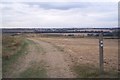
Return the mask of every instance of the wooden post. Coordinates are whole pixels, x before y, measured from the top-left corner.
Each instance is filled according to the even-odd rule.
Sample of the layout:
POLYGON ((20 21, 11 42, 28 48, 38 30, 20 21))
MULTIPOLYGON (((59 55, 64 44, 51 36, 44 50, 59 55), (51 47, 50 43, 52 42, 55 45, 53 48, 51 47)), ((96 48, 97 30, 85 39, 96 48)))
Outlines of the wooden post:
POLYGON ((103 33, 102 31, 99 35, 99 60, 100 68, 100 72, 101 78, 104 72, 104 64, 103 51, 103 45, 104 47, 103 42, 103 33))

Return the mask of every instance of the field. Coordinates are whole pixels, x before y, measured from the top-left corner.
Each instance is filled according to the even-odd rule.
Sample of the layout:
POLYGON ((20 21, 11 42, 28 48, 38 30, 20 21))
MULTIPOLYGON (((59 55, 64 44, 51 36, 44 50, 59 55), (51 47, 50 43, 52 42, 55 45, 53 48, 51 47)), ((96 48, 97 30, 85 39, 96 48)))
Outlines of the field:
MULTIPOLYGON (((21 78, 19 77, 26 78, 31 78, 29 77, 36 78, 76 78, 81 77, 79 78, 94 77, 100 77, 99 70, 99 40, 96 38, 86 38, 88 37, 83 38, 79 38, 61 37, 42 37, 34 34, 34 36, 29 35, 22 37, 24 36, 12 36, 12 38, 11 37, 3 38, 5 42, 3 44, 3 77, 14 77, 21 78), (10 41, 5 41, 6 39, 10 41), (11 45, 11 41, 12 39, 12 44, 11 45)), ((104 39, 104 77, 117 77, 118 59, 118 40, 116 39, 104 39)))

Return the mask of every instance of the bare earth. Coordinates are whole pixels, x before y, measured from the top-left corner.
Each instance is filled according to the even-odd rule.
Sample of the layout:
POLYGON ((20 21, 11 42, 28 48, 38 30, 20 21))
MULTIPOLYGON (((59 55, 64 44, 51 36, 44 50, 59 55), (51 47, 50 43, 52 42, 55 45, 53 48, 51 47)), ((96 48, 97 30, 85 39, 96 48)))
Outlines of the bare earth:
POLYGON ((47 74, 49 78, 74 78, 75 77, 71 71, 69 65, 70 64, 65 61, 66 56, 64 56, 64 53, 59 50, 55 47, 49 43, 41 41, 42 40, 32 39, 31 40, 40 45, 41 45, 41 46, 45 51, 44 61, 46 62, 47 71, 48 73, 47 74))

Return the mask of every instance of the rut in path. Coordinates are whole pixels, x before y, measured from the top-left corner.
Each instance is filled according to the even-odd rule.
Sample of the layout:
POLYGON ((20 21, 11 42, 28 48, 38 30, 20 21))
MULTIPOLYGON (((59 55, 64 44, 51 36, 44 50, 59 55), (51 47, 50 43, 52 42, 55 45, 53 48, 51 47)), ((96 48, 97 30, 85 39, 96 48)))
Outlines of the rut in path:
POLYGON ((74 73, 72 72, 71 71, 69 65, 70 64, 65 61, 66 56, 64 56, 64 52, 59 51, 57 48, 49 43, 36 39, 29 39, 31 40, 38 44, 45 50, 45 54, 43 59, 46 63, 47 74, 49 78, 73 78, 76 76, 72 74, 74 73))

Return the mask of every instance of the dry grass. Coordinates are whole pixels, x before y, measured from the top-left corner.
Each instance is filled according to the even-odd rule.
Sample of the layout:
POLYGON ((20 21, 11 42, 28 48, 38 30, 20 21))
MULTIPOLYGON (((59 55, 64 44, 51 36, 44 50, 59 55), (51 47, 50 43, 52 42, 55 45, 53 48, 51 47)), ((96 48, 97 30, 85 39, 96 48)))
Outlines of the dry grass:
MULTIPOLYGON (((93 39, 87 38, 73 38, 55 37, 47 37, 49 38, 41 37, 42 38, 32 37, 46 42, 47 42, 51 44, 55 47, 59 49, 59 50, 63 52, 68 56, 69 54, 69 57, 65 57, 72 59, 73 65, 73 69, 79 77, 98 77, 99 61, 99 40, 97 39, 91 38, 93 39), (93 66, 88 66, 91 65, 93 66)), ((104 39, 104 63, 105 71, 109 73, 106 74, 110 73, 110 75, 106 76, 108 77, 114 74, 116 75, 115 71, 117 71, 118 65, 118 40, 116 39, 104 39), (110 72, 111 70, 111 73, 110 72)), ((3 50, 2 55, 3 53, 3 58, 7 59, 16 53, 16 50, 17 52, 19 48, 22 43, 21 43, 23 39, 21 37, 17 36, 3 36, 3 40, 2 38, 3 43, 2 50, 3 50)), ((39 71, 33 69, 32 71, 31 68, 22 73, 26 76, 23 77, 28 77, 29 75, 33 75, 32 72, 35 71, 34 73, 36 74, 40 74, 39 71)))
POLYGON ((22 37, 21 36, 17 36, 3 35, 2 42, 3 40, 2 45, 2 68, 3 66, 2 71, 3 71, 2 75, 3 77, 7 76, 11 74, 11 70, 13 73, 14 71, 16 67, 17 66, 13 66, 17 63, 18 63, 18 59, 23 55, 26 55, 27 53, 26 52, 28 51, 26 51, 28 43, 28 41, 22 37))
POLYGON ((22 40, 24 39, 19 36, 13 36, 7 35, 3 35, 2 40, 2 57, 5 59, 9 59, 11 55, 12 56, 15 52, 16 54, 16 52, 22 44, 23 41, 22 40))
MULTIPOLYGON (((63 48, 66 54, 70 54, 72 58, 73 56, 74 58, 74 62, 76 62, 78 64, 87 64, 85 65, 90 64, 96 66, 94 67, 99 67, 99 41, 98 39, 81 38, 80 38, 39 38, 42 40, 50 43, 62 48, 62 50, 63 48)), ((105 70, 108 71, 113 70, 117 70, 118 64, 118 40, 116 39, 104 39, 104 62, 105 70)))

